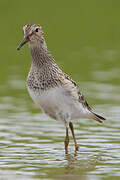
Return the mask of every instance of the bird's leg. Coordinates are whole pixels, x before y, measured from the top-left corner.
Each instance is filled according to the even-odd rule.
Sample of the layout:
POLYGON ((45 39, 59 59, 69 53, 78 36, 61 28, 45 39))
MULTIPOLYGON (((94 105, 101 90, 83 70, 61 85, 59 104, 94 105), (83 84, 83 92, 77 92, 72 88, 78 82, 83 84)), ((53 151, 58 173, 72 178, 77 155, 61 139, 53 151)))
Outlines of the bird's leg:
POLYGON ((76 140, 74 132, 74 128, 72 122, 69 122, 69 126, 71 130, 74 141, 75 149, 75 151, 78 151, 79 149, 79 147, 76 140))
POLYGON ((65 143, 65 153, 68 154, 68 150, 69 140, 69 136, 68 127, 66 127, 66 135, 64 143, 65 143))

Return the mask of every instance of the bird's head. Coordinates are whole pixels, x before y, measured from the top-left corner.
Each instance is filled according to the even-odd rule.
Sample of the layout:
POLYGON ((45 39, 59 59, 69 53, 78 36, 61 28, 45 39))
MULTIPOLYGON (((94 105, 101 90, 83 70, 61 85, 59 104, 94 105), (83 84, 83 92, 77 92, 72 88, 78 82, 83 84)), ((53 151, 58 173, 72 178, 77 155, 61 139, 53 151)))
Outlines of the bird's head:
POLYGON ((44 37, 42 29, 40 25, 36 24, 28 24, 23 27, 24 37, 23 41, 21 42, 17 49, 17 50, 21 50, 20 49, 25 43, 29 42, 30 45, 34 45, 41 44, 44 42, 44 37))

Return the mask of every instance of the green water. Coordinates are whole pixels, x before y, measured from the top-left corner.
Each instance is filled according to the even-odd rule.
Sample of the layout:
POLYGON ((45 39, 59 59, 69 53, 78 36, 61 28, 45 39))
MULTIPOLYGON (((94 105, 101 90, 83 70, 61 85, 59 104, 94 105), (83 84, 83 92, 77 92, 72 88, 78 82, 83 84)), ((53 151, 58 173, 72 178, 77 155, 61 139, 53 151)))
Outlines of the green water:
POLYGON ((15 1, 1 0, 0 5, 0 45, 0 135, 0 180, 10 180, 17 179, 24 180, 42 179, 49 180, 56 179, 101 180, 99 179, 109 180, 120 179, 120 1, 116 0, 85 0, 73 1, 63 0, 59 1, 51 0, 38 1, 26 0, 15 1), (64 150, 64 143, 65 131, 64 126, 60 123, 50 119, 42 113, 33 103, 29 96, 25 86, 25 82, 31 63, 31 58, 26 44, 19 53, 16 49, 23 37, 22 26, 27 23, 39 23, 43 28, 49 49, 59 65, 65 72, 72 76, 73 79, 77 81, 86 98, 95 111, 107 118, 107 120, 104 125, 100 125, 89 120, 79 120, 74 122, 75 132, 80 149, 76 157, 74 154, 74 145, 71 137, 69 149, 69 155, 65 157, 64 150))

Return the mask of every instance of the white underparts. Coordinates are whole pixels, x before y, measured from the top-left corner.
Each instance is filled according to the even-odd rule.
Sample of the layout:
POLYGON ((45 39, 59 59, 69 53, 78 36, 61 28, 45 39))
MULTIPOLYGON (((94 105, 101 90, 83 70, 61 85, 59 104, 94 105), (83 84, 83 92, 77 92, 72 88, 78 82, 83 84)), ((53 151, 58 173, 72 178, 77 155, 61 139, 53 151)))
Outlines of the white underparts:
POLYGON ((83 107, 83 105, 77 101, 71 96, 68 96, 66 92, 65 94, 66 89, 62 88, 51 88, 50 90, 39 92, 31 90, 28 86, 28 90, 31 97, 35 103, 40 108, 47 114, 51 117, 57 120, 60 120, 64 122, 64 123, 68 123, 70 120, 80 118, 88 118, 90 113, 88 109, 83 107))

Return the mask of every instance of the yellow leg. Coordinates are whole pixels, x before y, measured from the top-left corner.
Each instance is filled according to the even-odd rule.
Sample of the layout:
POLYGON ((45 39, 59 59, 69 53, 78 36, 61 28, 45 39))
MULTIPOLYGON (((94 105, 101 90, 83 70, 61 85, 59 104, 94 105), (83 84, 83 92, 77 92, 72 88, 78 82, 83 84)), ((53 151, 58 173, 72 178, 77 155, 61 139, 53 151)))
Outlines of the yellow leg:
POLYGON ((70 121, 69 126, 71 130, 74 141, 75 149, 75 151, 78 151, 79 147, 76 140, 74 132, 74 128, 72 122, 71 123, 70 121))
POLYGON ((66 135, 64 143, 65 143, 65 153, 68 154, 68 150, 69 140, 69 136, 68 127, 66 127, 66 135))

